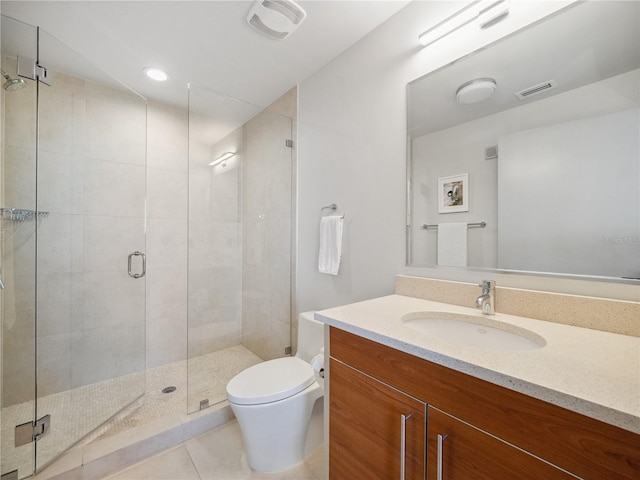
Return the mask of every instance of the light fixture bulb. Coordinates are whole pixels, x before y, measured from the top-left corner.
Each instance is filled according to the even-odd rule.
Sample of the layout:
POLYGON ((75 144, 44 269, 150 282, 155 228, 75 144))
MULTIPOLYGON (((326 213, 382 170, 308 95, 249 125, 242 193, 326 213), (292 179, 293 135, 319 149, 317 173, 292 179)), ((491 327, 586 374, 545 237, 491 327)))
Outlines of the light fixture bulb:
POLYGON ((143 69, 143 71, 147 77, 148 77, 153 80, 157 81, 162 82, 166 81, 168 78, 168 74, 160 69, 149 67, 143 69))
POLYGON ((419 41, 423 46, 427 46, 437 41, 476 20, 480 28, 486 28, 502 20, 509 12, 509 6, 510 0, 475 0, 418 36, 419 41))
POLYGON ((211 166, 215 166, 219 164, 223 164, 229 159, 236 155, 236 153, 234 152, 225 152, 210 163, 208 164, 211 166))
POLYGON ((476 18, 478 14, 476 6, 479 4, 479 0, 475 0, 460 10, 419 35, 419 41, 423 46, 427 46, 437 41, 464 26, 468 24, 476 18))

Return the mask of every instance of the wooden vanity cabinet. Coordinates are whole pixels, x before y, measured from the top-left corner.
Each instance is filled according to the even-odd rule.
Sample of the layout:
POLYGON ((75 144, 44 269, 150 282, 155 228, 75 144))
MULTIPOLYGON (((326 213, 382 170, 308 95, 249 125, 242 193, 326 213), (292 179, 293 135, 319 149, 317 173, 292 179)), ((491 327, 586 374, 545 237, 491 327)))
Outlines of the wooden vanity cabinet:
MULTIPOLYGON (((391 427, 400 420, 391 420, 412 405, 427 404, 427 446, 421 455, 426 458, 427 480, 437 480, 438 435, 442 435, 442 480, 513 480, 517 479, 558 480, 581 478, 587 480, 640 480, 640 436, 631 432, 394 349, 335 328, 330 328, 329 411, 329 478, 349 480, 377 478, 391 479, 399 478, 399 426, 391 427)), ((411 460, 420 458, 420 452, 411 451, 411 460)), ((420 444, 407 436, 407 446, 420 444)))
POLYGON ((428 408, 428 479, 460 480, 576 480, 575 476, 565 472, 495 437, 433 407, 428 408))
POLYGON ((421 480, 425 478, 425 404, 332 358, 330 364, 331 385, 330 396, 330 430, 331 440, 329 444, 330 469, 329 479, 392 479, 421 480))

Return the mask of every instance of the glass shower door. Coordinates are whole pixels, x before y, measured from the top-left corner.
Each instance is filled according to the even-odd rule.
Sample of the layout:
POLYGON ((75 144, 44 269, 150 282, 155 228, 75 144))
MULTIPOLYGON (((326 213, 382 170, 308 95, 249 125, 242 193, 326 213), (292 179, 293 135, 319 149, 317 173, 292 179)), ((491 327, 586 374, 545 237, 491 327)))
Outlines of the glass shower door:
POLYGON ((50 414, 51 432, 37 441, 35 470, 39 470, 145 392, 146 261, 145 257, 146 137, 147 105, 143 98, 116 82, 68 47, 39 29, 38 62, 47 72, 38 77, 37 210, 43 218, 37 230, 36 375, 36 420, 50 414))
MULTIPOLYGON (((1 396, 1 418, 0 473, 3 475, 17 470, 21 478, 30 475, 34 468, 34 443, 15 448, 14 431, 16 425, 35 419, 35 275, 36 227, 40 219, 32 214, 36 209, 36 129, 37 95, 35 81, 14 82, 14 88, 4 88, 0 90, 2 110, 2 143, 0 180, 0 237, 1 251, 0 268, 2 284, 0 299, 2 325, 1 360, 2 369, 1 396)), ((17 80, 17 60, 18 56, 36 58, 36 31, 34 27, 3 16, 1 20, 2 48, 1 66, 3 75, 3 88, 10 80, 17 80)))
POLYGON ((3 89, 2 183, 2 298, 2 474, 16 470, 20 479, 37 472, 82 439, 101 434, 94 430, 145 392, 145 295, 146 101, 110 78, 45 31, 2 17, 2 66, 11 79, 23 78, 22 88, 3 89))

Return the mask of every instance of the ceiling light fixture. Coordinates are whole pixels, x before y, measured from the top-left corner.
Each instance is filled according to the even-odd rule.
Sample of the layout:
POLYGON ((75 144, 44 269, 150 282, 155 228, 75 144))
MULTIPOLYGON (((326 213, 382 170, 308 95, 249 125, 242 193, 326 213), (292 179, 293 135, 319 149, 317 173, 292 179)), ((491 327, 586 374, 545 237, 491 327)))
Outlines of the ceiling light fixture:
POLYGON ((480 28, 486 28, 496 23, 507 15, 509 11, 509 0, 476 0, 419 35, 419 41, 423 46, 427 46, 435 42, 477 19, 480 28))
POLYGON ((491 97, 495 92, 497 85, 495 80, 491 78, 478 78, 465 83, 459 87, 456 93, 456 99, 458 103, 465 104, 472 104, 481 102, 491 97))
POLYGON ((167 73, 159 69, 150 67, 147 67, 143 69, 144 74, 149 78, 156 81, 163 82, 167 80, 169 78, 167 73))
POLYGON ((210 163, 208 164, 211 166, 216 166, 220 164, 224 165, 225 166, 227 160, 228 160, 236 155, 236 153, 234 152, 225 152, 210 163))

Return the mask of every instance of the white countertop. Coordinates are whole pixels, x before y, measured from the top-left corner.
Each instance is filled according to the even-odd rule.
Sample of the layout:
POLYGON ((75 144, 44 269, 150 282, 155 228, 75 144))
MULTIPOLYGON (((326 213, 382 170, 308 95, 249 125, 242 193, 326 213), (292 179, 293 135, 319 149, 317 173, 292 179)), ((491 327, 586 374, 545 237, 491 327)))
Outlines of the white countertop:
POLYGON ((498 313, 487 318, 527 329, 543 337, 547 345, 537 350, 507 351, 448 343, 437 338, 417 331, 401 322, 401 317, 412 312, 445 312, 483 317, 480 310, 398 295, 397 294, 316 312, 315 318, 327 324, 407 353, 571 410, 636 433, 640 433, 640 338, 498 313))

